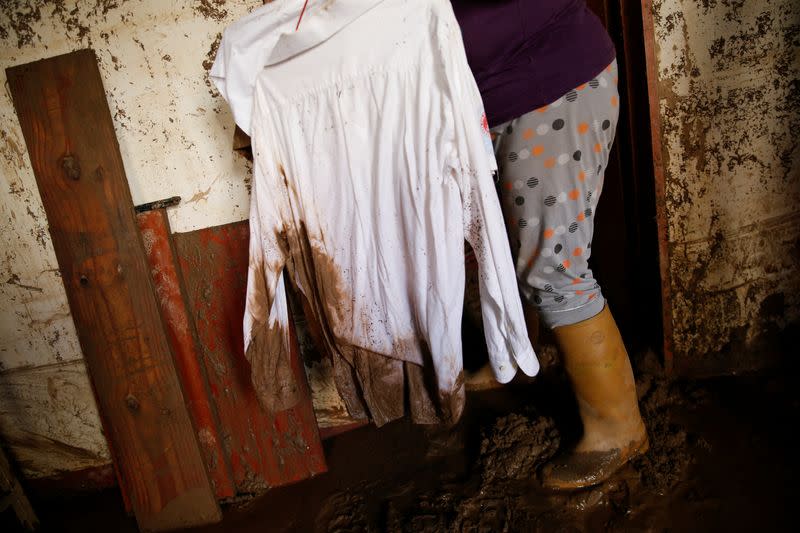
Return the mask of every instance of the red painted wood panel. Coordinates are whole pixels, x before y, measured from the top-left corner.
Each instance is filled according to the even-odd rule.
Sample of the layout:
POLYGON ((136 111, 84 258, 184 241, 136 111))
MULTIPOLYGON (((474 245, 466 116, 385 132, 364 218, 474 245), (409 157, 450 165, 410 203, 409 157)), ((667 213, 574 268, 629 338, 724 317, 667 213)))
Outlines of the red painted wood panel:
POLYGON ((187 309, 177 265, 177 256, 174 251, 167 214, 163 208, 137 214, 137 221, 143 240, 146 254, 149 262, 158 300, 168 339, 175 355, 175 360, 187 404, 216 494, 219 499, 235 496, 235 489, 228 459, 223 451, 218 429, 219 423, 212 403, 204 369, 201 364, 200 349, 195 335, 194 326, 187 309))
POLYGON ((243 321, 248 260, 249 227, 247 221, 174 235, 180 265, 186 285, 189 306, 194 318, 212 398, 220 420, 220 432, 224 448, 229 458, 238 492, 259 492, 267 488, 303 480, 327 470, 303 364, 295 341, 292 359, 293 370, 305 399, 297 405, 272 417, 268 416, 260 407, 250 380, 250 365, 243 352, 243 321))

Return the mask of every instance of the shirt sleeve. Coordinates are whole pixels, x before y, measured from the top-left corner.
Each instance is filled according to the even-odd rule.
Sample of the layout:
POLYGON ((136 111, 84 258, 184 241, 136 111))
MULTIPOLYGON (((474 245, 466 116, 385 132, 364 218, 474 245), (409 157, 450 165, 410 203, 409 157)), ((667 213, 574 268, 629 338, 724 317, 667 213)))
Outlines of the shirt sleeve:
POLYGON ((537 375, 539 364, 527 334, 517 282, 507 236, 493 183, 489 174, 467 172, 462 189, 464 200, 464 230, 466 239, 474 251, 478 263, 481 310, 489 357, 497 380, 504 384, 514 377, 518 366, 529 376, 537 375))
POLYGON ((289 315, 285 291, 283 274, 287 252, 283 230, 286 213, 284 187, 274 142, 259 131, 254 137, 254 175, 251 201, 249 263, 244 320, 245 355, 251 365, 251 377, 257 395, 263 407, 270 412, 278 412, 294 406, 300 399, 298 383, 292 371, 291 356, 292 341, 289 332, 289 315))
POLYGON ((462 196, 465 237, 473 249, 478 262, 482 317, 489 356, 496 379, 502 383, 510 382, 519 367, 530 377, 539 373, 539 363, 528 337, 511 253, 498 198, 492 177, 492 171, 497 168, 493 151, 487 149, 488 130, 483 123, 483 107, 478 89, 467 63, 460 32, 450 39, 450 53, 446 55, 447 78, 451 83, 455 120, 457 160, 455 164, 459 175, 462 196))
POLYGON ((236 123, 246 134, 251 135, 251 119, 253 107, 255 83, 264 66, 271 51, 290 18, 285 12, 293 6, 283 2, 272 2, 254 10, 251 14, 229 26, 223 33, 213 64, 209 72, 209 77, 231 108, 236 123))
POLYGON ((228 103, 233 115, 235 123, 247 134, 251 134, 251 122, 253 92, 256 78, 260 70, 260 64, 264 62, 259 49, 251 46, 243 50, 235 38, 235 33, 231 34, 232 29, 228 29, 224 33, 213 64, 209 72, 209 77, 216 87, 220 94, 228 103))

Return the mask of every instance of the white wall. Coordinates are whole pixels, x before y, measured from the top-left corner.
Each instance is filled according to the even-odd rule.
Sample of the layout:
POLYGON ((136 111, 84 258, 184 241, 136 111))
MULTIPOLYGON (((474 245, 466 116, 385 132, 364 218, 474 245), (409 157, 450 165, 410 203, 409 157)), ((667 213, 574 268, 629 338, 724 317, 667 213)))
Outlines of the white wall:
POLYGON ((800 3, 796 0, 727 1, 705 0, 653 0, 658 92, 662 129, 671 287, 676 364, 693 373, 712 373, 747 368, 750 357, 758 359, 782 329, 800 320, 800 279, 796 273, 800 254, 800 87, 800 3))

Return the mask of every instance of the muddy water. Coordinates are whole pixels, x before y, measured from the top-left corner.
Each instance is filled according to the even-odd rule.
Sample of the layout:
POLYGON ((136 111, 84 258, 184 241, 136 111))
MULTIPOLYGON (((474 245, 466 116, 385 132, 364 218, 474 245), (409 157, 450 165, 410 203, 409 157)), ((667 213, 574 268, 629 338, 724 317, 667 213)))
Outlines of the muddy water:
MULTIPOLYGON (((651 376, 638 377, 642 409, 652 439, 650 452, 599 487, 570 494, 556 494, 543 491, 536 480, 534 471, 564 443, 573 442, 579 435, 574 408, 559 376, 544 376, 533 384, 469 396, 463 423, 450 431, 425 429, 400 420, 378 429, 368 426, 325 442, 330 471, 312 480, 272 491, 262 497, 226 506, 224 523, 195 531, 332 531, 442 532, 447 531, 696 531, 789 530, 798 493, 795 482, 798 470, 795 442, 790 438, 800 405, 789 371, 780 376, 724 379, 693 383, 671 382, 651 376)), ((93 530, 135 531, 133 521, 124 515, 116 492, 68 500, 37 502, 46 529, 62 531, 93 530)))

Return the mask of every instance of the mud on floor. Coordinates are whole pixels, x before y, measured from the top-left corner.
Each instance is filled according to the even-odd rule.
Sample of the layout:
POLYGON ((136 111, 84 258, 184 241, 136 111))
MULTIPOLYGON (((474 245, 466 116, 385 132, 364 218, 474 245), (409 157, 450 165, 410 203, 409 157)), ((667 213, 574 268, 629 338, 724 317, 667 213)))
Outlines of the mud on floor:
POLYGON ((555 454, 562 438, 553 416, 527 405, 474 426, 455 429, 454 434, 428 434, 428 441, 439 462, 435 470, 418 471, 407 479, 380 479, 335 492, 323 501, 312 530, 337 532, 356 531, 419 532, 469 531, 492 532, 537 531, 643 531, 671 529, 696 530, 741 530, 749 523, 754 527, 782 527, 791 517, 785 505, 797 494, 788 473, 797 471, 797 462, 791 453, 785 422, 796 418, 798 403, 778 380, 769 378, 720 380, 703 383, 671 382, 651 376, 640 376, 637 381, 643 415, 646 420, 652 444, 648 453, 607 482, 595 488, 569 494, 544 493, 535 476, 538 467, 555 454), (452 441, 449 458, 439 441, 452 441), (756 441, 762 447, 754 452, 746 443, 756 441), (471 454, 470 444, 478 448, 471 454))
MULTIPOLYGON (((545 493, 537 482, 535 472, 562 445, 568 445, 579 437, 575 406, 561 376, 539 377, 533 385, 518 386, 469 396, 464 421, 452 430, 424 428, 401 420, 378 429, 369 426, 325 441, 329 472, 311 480, 272 491, 256 499, 226 506, 224 522, 195 531, 440 532, 630 531, 698 531, 789 530, 798 493, 795 482, 799 467, 792 435, 800 401, 791 381, 792 371, 780 375, 693 382, 671 382, 648 374, 637 377, 641 408, 650 433, 651 448, 647 454, 599 487, 569 494, 545 493)), ((135 522, 125 515, 117 491, 35 504, 46 531, 136 531, 135 522)))

